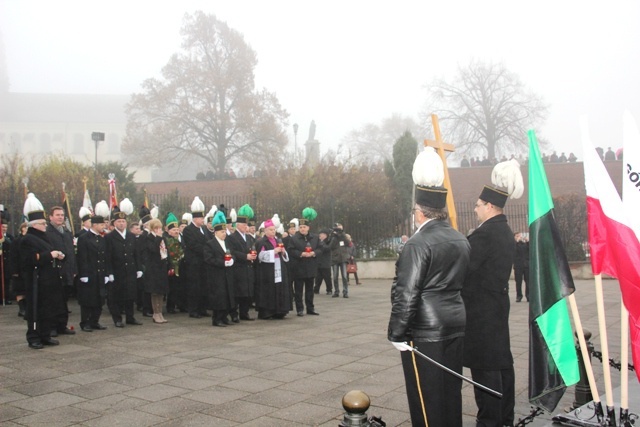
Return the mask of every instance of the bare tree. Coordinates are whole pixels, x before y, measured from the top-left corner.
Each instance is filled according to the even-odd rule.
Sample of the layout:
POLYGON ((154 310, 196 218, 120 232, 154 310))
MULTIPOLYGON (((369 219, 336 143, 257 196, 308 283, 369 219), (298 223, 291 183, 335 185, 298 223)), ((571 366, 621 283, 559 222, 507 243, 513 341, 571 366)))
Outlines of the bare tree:
POLYGON ((224 174, 230 159, 248 159, 257 158, 268 161, 270 156, 279 156, 287 142, 285 130, 287 113, 282 109, 276 96, 267 90, 254 90, 254 72, 257 62, 256 53, 244 40, 243 36, 215 17, 199 11, 192 15, 186 14, 181 32, 183 38, 182 51, 173 55, 162 71, 162 80, 152 78, 143 82, 143 93, 134 94, 127 108, 127 135, 122 150, 138 165, 159 166, 168 161, 186 163, 195 156, 204 159, 216 174, 224 174))
POLYGON ((507 70, 503 64, 488 64, 474 61, 464 68, 459 68, 457 76, 450 82, 438 78, 428 86, 430 113, 434 112, 438 115, 442 130, 449 142, 457 146, 456 156, 469 155, 487 155, 489 160, 503 156, 508 157, 523 152, 527 149, 526 131, 541 125, 545 120, 548 108, 540 97, 526 89, 517 75, 507 70))
POLYGON ((414 135, 421 135, 420 128, 414 119, 410 117, 394 114, 382 120, 380 123, 366 123, 358 129, 353 130, 349 132, 343 141, 343 145, 349 148, 349 158, 356 161, 356 163, 374 164, 393 161, 392 151, 395 142, 408 131, 414 135))

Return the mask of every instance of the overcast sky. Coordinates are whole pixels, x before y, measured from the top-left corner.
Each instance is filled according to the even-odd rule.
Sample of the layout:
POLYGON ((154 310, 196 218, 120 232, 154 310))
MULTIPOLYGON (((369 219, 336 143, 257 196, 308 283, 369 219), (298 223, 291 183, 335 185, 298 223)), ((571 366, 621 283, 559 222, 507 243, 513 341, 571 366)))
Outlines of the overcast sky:
MULTIPOLYGON (((471 59, 501 62, 550 105, 549 120, 536 132, 549 141, 559 152, 574 152, 581 158, 579 116, 588 113, 594 145, 621 147, 623 110, 629 109, 640 123, 640 2, 634 1, 441 1, 321 1, 183 1, 112 0, 107 2, 48 0, 0 0, 0 24, 12 92, 128 94, 138 91, 143 80, 159 76, 170 55, 180 49, 179 31, 184 13, 199 10, 212 13, 241 33, 258 54, 255 85, 276 93, 283 107, 290 113, 289 124, 299 123, 298 142, 306 140, 311 119, 317 122, 316 138, 322 143, 321 149, 336 148, 348 131, 397 113, 418 118, 418 113, 424 111, 425 85, 437 77, 451 78, 459 65, 467 65, 471 59)), ((288 133, 293 142, 292 125, 288 133)))

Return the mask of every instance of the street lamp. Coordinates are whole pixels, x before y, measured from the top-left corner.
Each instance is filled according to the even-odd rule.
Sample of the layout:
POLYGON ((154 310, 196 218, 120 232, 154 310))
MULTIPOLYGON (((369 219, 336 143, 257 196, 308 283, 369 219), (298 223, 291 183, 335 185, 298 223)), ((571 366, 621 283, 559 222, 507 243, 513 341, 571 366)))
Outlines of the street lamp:
POLYGON ((93 200, 97 200, 97 176, 98 154, 97 156, 99 142, 100 142, 105 140, 105 134, 101 132, 92 132, 91 137, 95 144, 95 156, 94 173, 93 196, 93 200))
POLYGON ((295 123, 293 124, 294 136, 294 166, 297 166, 297 135, 298 129, 299 127, 297 123, 295 123))

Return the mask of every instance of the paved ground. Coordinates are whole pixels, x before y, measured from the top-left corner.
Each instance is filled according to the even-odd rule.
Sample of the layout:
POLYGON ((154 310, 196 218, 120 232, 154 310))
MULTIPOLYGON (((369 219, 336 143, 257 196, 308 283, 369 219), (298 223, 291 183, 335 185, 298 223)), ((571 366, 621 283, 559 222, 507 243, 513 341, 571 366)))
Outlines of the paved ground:
MULTIPOLYGON (((349 300, 316 294, 316 308, 320 316, 288 317, 284 320, 245 322, 225 328, 210 327, 210 319, 190 319, 183 314, 167 315, 168 324, 158 325, 143 317, 144 325, 115 329, 105 314, 101 320, 110 329, 61 337, 61 345, 36 351, 28 348, 25 341, 25 324, 17 316, 17 305, 0 307, 0 423, 4 426, 29 425, 63 426, 70 425, 95 426, 304 426, 337 426, 342 419, 341 398, 349 390, 363 390, 371 397, 372 405, 367 414, 381 416, 388 426, 410 426, 399 354, 385 339, 389 310, 389 280, 366 280, 363 286, 352 286, 349 300)), ((527 399, 528 334, 528 305, 512 303, 511 320, 512 348, 516 363, 516 419, 531 411, 527 399)), ((619 292, 617 281, 605 281, 607 318, 611 357, 619 359, 619 292)), ((598 336, 593 281, 577 281, 577 298, 584 326, 593 332, 596 350, 601 348, 598 336)), ((463 389, 465 427, 474 425, 475 404, 471 387, 466 384, 463 389)), ((565 394, 559 412, 573 401, 573 388, 565 394)), ((71 323, 77 327, 79 308, 73 301, 71 323)), ((602 394, 602 366, 595 360, 596 374, 602 394)), ((530 425, 548 424, 551 415, 547 414, 530 425)), ((619 384, 619 375, 614 371, 614 388, 619 384)))

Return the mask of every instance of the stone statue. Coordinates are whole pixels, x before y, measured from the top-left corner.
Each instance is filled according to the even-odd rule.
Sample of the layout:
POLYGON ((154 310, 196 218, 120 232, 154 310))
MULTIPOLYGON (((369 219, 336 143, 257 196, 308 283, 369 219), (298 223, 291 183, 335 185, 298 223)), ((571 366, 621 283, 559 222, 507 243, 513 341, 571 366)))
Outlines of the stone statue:
POLYGON ((314 120, 312 120, 310 125, 308 141, 314 141, 315 139, 315 137, 316 125, 314 120))

